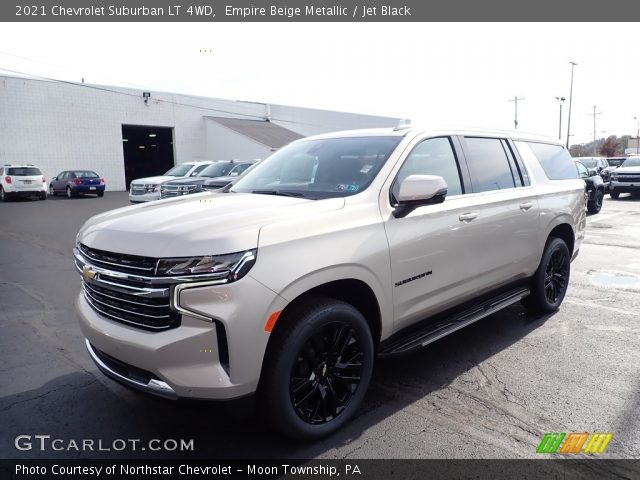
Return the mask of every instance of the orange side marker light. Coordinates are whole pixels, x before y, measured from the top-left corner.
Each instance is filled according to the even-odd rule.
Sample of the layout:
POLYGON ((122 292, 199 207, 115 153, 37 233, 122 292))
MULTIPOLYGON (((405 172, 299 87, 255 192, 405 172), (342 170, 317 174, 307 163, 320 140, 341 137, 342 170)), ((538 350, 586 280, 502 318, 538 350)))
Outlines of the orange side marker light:
POLYGON ((281 313, 281 311, 276 311, 271 314, 268 319, 265 325, 265 331, 271 333, 281 313))

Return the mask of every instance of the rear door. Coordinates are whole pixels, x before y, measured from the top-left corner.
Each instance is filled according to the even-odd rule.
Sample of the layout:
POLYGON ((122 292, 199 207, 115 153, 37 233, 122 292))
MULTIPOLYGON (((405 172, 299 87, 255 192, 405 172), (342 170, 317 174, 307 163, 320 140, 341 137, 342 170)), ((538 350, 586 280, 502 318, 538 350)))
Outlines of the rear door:
POLYGON ((472 219, 474 236, 471 240, 473 251, 473 286, 479 294, 525 277, 532 274, 531 265, 537 265, 536 258, 538 254, 539 206, 528 174, 513 144, 505 138, 472 136, 465 136, 460 138, 470 178, 471 188, 468 198, 473 203, 468 213, 472 219))

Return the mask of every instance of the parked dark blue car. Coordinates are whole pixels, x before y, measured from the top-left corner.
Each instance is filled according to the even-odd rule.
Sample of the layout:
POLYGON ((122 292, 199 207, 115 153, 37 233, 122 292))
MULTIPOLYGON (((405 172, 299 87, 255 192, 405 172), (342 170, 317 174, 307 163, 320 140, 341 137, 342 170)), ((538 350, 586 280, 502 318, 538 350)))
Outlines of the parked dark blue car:
POLYGON ((65 194, 69 198, 77 196, 81 194, 94 194, 101 198, 104 194, 105 188, 105 181, 95 172, 87 170, 71 170, 62 172, 52 179, 49 186, 49 195, 65 194))

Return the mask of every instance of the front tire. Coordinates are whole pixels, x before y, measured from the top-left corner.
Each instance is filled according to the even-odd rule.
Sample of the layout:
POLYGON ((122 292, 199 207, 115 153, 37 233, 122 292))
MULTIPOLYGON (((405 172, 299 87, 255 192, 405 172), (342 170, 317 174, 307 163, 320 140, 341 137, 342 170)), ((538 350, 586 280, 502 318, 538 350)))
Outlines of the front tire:
POLYGON ((53 187, 51 184, 49 187, 49 195, 52 196, 56 196, 57 194, 53 188, 53 187))
POLYGON ((611 190, 610 193, 610 197, 613 199, 618 199, 620 194, 614 190, 611 190))
POLYGON ((587 209, 590 214, 596 214, 600 212, 602 207, 603 202, 604 194, 603 190, 598 189, 595 193, 592 199, 587 202, 587 209))
POLYGON ((305 302, 291 307, 280 320, 280 329, 274 332, 275 337, 265 357, 263 373, 258 391, 263 418, 275 429, 287 436, 300 440, 315 440, 333 433, 347 423, 357 411, 364 397, 370 381, 373 367, 374 353, 372 335, 366 320, 358 310, 348 303, 325 297, 309 297, 305 302))
POLYGON ((551 237, 547 242, 540 264, 531 282, 531 294, 522 302, 525 307, 532 311, 539 313, 550 313, 556 311, 559 307, 563 300, 568 286, 570 275, 570 266, 571 258, 569 250, 565 242, 559 238, 551 237))

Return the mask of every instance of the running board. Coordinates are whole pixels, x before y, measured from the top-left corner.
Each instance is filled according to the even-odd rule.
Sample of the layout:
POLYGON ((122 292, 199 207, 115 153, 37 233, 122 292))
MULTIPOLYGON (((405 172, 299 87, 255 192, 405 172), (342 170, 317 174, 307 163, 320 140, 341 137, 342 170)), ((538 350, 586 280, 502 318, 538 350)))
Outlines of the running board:
POLYGON ((407 353, 425 346, 443 337, 507 307, 527 297, 530 293, 529 288, 517 288, 491 298, 460 312, 456 313, 436 324, 431 324, 424 328, 412 331, 404 335, 397 335, 382 343, 377 356, 382 358, 407 353))

